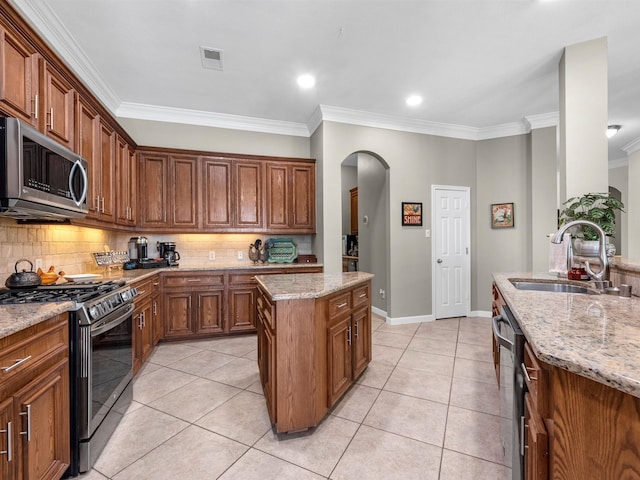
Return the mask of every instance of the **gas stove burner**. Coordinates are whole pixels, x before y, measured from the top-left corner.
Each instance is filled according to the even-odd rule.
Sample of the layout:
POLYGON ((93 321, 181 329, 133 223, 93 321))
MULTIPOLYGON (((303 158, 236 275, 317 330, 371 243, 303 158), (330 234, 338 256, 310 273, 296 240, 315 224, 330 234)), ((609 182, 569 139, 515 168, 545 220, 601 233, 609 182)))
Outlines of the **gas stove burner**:
POLYGON ((69 283, 53 285, 45 285, 27 289, 15 290, 0 290, 0 305, 39 303, 70 301, 77 303, 82 303, 110 292, 124 286, 125 281, 107 281, 105 282, 69 283))

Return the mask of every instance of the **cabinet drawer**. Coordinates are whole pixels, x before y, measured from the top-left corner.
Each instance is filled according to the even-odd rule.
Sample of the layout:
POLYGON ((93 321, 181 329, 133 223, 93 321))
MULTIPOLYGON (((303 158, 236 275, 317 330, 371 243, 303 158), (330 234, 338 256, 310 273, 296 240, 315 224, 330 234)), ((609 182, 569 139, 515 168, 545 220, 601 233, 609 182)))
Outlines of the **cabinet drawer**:
POLYGON ((237 284, 252 284, 256 283, 255 277, 256 273, 252 272, 248 272, 244 273, 229 273, 228 277, 230 285, 237 284))
POLYGON ((58 354, 66 350, 69 344, 68 329, 68 317, 66 313, 8 337, 0 341, 0 384, 6 384, 21 375, 26 378, 25 372, 40 365, 49 358, 53 358, 58 354))
POLYGON ((274 312, 275 306, 266 298, 260 289, 257 298, 257 311, 260 316, 269 327, 273 331, 275 331, 275 316, 274 312))
POLYGON ((543 413, 544 407, 543 400, 545 393, 544 383, 545 377, 544 378, 545 373, 542 369, 529 344, 525 342, 524 351, 524 362, 521 366, 526 385, 536 409, 543 413))
POLYGON ((329 300, 329 318, 331 319, 336 318, 346 313, 349 313, 352 307, 351 291, 349 291, 336 296, 329 300))
POLYGON ((152 277, 132 283, 131 286, 137 290, 137 294, 135 298, 135 302, 138 303, 143 301, 152 296, 155 290, 159 284, 159 280, 157 275, 152 277))
POLYGON ((224 286, 224 274, 212 274, 210 275, 172 275, 164 277, 163 285, 166 287, 180 287, 203 286, 224 286))
POLYGON ((352 300, 353 308, 356 308, 362 305, 366 305, 369 301, 370 297, 370 285, 366 284, 355 288, 352 292, 353 298, 352 300))

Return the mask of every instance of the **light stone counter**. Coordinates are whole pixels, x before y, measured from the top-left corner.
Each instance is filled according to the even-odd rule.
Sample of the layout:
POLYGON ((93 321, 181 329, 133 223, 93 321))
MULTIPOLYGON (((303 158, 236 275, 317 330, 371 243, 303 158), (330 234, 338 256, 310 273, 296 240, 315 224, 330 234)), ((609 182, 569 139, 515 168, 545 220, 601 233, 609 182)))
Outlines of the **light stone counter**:
POLYGON ((17 332, 44 321, 61 313, 67 312, 74 307, 74 302, 64 301, 66 302, 44 303, 37 303, 26 305, 6 305, 0 306, 0 338, 4 338, 17 332))
MULTIPOLYGON (((74 307, 74 302, 66 302, 8 305, 0 306, 0 338, 5 337, 67 311, 74 307)), ((290 268, 292 272, 299 268, 322 267, 322 264, 300 263, 279 263, 257 264, 238 263, 212 264, 204 266, 187 266, 126 270, 114 273, 107 277, 102 277, 97 280, 111 280, 116 281, 123 280, 127 283, 132 283, 152 276, 162 272, 201 272, 221 270, 230 270, 251 269, 267 275, 270 269, 290 268)), ((57 283, 65 283, 63 279, 57 283)))
MULTIPOLYGON (((640 299, 636 297, 627 298, 618 296, 557 293, 517 290, 508 279, 544 279, 558 281, 557 277, 546 274, 516 273, 495 273, 493 277, 506 302, 517 319, 529 343, 539 359, 551 365, 559 367, 640 398, 640 299)), ((568 282, 582 284, 589 282, 568 282)))
POLYGON ((343 273, 316 273, 272 275, 257 275, 256 279, 273 301, 303 299, 319 298, 357 285, 368 281, 375 276, 371 273, 361 272, 345 272, 343 273))

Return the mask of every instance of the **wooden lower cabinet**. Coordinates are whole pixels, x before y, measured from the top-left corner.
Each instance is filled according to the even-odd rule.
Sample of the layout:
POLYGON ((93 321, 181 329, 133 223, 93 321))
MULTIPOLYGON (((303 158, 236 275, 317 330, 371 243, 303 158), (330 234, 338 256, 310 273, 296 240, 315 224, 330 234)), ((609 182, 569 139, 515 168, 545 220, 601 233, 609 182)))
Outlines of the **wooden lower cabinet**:
POLYGON ((136 289, 137 293, 135 300, 135 308, 133 316, 134 357, 133 361, 134 375, 138 371, 149 356, 160 337, 158 330, 161 325, 158 318, 160 293, 159 284, 159 276, 156 274, 149 278, 141 280, 132 284, 132 287, 136 289))
POLYGON ((228 332, 255 331, 255 303, 256 289, 255 285, 246 285, 244 286, 233 286, 228 289, 229 321, 228 332))
MULTIPOLYGON (((506 304, 496 284, 492 283, 492 316, 495 317, 500 315, 502 306, 506 304)), ((499 387, 500 383, 500 350, 498 342, 492 332, 492 338, 491 342, 492 346, 492 355, 494 367, 498 384, 499 387)))
POLYGON ((267 293, 259 287, 257 297, 258 365, 269 416, 278 433, 291 433, 317 426, 328 411, 344 394, 371 361, 371 319, 370 282, 324 297, 271 301, 267 293))
POLYGON ((525 416, 524 423, 525 431, 524 435, 525 457, 525 479, 532 480, 544 480, 548 479, 548 464, 549 460, 548 449, 548 435, 542 418, 534 405, 530 393, 525 393, 525 416))
POLYGON ((33 479, 60 479, 70 463, 70 414, 68 344, 68 314, 63 314, 0 340, 0 428, 0 471, 2 480, 33 479))

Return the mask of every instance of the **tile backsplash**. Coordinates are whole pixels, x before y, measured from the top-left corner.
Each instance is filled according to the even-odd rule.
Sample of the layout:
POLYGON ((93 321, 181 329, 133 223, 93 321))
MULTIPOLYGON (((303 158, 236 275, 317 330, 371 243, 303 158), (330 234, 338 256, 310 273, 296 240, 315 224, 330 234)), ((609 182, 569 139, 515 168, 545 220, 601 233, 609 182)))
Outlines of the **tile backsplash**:
MULTIPOLYGON (((0 219, 0 278, 1 284, 14 271, 15 263, 20 259, 25 258, 32 261, 36 270, 36 260, 41 261, 43 270, 47 270, 52 264, 57 272, 63 270, 69 274, 100 272, 90 253, 108 249, 126 251, 129 238, 140 234, 127 233, 67 225, 20 225, 9 219, 0 219)), ((254 234, 155 234, 145 234, 149 243, 149 257, 157 256, 156 242, 161 241, 174 241, 181 256, 180 265, 187 266, 208 266, 212 268, 228 264, 251 265, 248 255, 249 245, 259 238, 264 242, 268 238, 290 238, 297 244, 299 254, 311 254, 313 235, 285 235, 281 236, 254 234), (215 260, 209 260, 209 252, 215 252, 215 260), (243 259, 238 261, 238 252, 243 252, 243 259)), ((26 262, 19 265, 19 270, 30 267, 26 262)))

